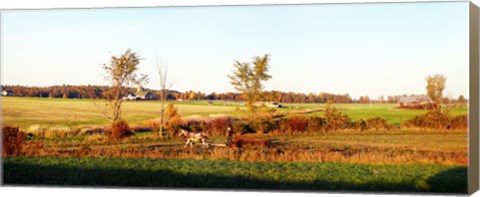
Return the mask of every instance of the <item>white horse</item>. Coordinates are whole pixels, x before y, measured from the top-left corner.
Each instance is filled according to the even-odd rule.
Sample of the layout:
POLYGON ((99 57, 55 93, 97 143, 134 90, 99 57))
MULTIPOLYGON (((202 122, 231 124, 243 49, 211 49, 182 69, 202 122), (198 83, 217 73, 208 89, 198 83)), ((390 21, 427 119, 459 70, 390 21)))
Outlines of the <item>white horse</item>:
POLYGON ((183 136, 186 142, 185 146, 183 147, 186 148, 190 143, 190 147, 193 147, 193 143, 201 142, 202 143, 204 148, 205 148, 209 145, 206 142, 207 138, 208 140, 208 136, 206 133, 202 132, 197 133, 189 132, 185 130, 181 129, 179 135, 177 136, 181 137, 183 136))

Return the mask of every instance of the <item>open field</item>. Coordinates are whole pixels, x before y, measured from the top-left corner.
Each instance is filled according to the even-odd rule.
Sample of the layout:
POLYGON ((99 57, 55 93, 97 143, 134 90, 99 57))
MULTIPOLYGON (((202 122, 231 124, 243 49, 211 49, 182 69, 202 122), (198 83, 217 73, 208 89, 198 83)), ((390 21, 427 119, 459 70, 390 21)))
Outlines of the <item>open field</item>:
MULTIPOLYGON (((102 118, 94 104, 94 100, 80 99, 61 99, 39 98, 13 97, 2 97, 2 118, 5 125, 18 126, 22 129, 26 129, 32 125, 39 125, 52 126, 59 125, 72 126, 88 124, 105 124, 109 122, 102 118)), ((354 120, 372 117, 382 117, 389 123, 396 125, 416 115, 426 113, 422 110, 399 110, 393 109, 398 105, 394 104, 334 104, 340 111, 348 115, 354 120)), ((207 101, 200 101, 191 103, 183 102, 175 102, 181 117, 192 116, 198 116, 221 115, 242 116, 244 114, 234 109, 239 106, 238 102, 227 103, 220 101, 216 102, 212 105, 208 105, 207 101)), ((141 123, 147 120, 154 119, 159 116, 160 103, 156 101, 126 101, 122 106, 123 117, 128 122, 132 124, 141 123)), ((279 109, 281 111, 300 111, 308 109, 323 109, 326 104, 284 104, 290 107, 294 106, 299 108, 279 109)), ((461 108, 456 108, 450 113, 453 115, 467 114, 467 107, 461 108)), ((307 115, 317 116, 321 116, 324 112, 315 112, 307 115)))
POLYGON ((432 192, 467 193, 467 168, 463 166, 409 165, 358 165, 331 163, 237 162, 222 160, 211 161, 205 160, 150 159, 72 158, 32 157, 18 157, 16 158, 4 158, 4 183, 10 185, 26 184, 33 185, 116 186, 145 187, 230 188, 253 189, 324 190, 363 191, 432 192))
MULTIPOLYGON (((426 113, 424 110, 416 110, 394 109, 399 106, 396 104, 341 104, 335 104, 334 106, 338 108, 340 112, 344 113, 354 120, 362 119, 373 117, 380 117, 384 119, 389 123, 395 125, 399 125, 403 122, 415 116, 416 115, 420 115, 426 113)), ((467 114, 467 107, 458 107, 460 108, 455 108, 449 113, 452 115, 462 115, 467 114)), ((323 114, 323 112, 317 112, 308 115, 319 116, 323 114)), ((318 106, 322 108, 326 106, 324 103, 318 106)), ((314 107, 308 104, 304 107, 314 107)))
MULTIPOLYGON (((100 114, 98 110, 95 106, 93 100, 81 99, 60 99, 38 98, 12 97, 2 97, 2 119, 6 125, 18 126, 23 129, 27 129, 30 125, 44 125, 49 126, 60 125, 71 126, 89 124, 104 124, 108 123, 100 114)), ((130 123, 141 123, 147 120, 157 118, 160 112, 160 103, 155 101, 144 101, 140 102, 134 101, 125 101, 122 106, 122 111, 124 119, 130 123)), ((213 114, 235 115, 239 113, 234 110, 235 106, 209 106, 205 104, 193 104, 175 103, 181 116, 189 116, 194 115, 207 116, 213 114)))

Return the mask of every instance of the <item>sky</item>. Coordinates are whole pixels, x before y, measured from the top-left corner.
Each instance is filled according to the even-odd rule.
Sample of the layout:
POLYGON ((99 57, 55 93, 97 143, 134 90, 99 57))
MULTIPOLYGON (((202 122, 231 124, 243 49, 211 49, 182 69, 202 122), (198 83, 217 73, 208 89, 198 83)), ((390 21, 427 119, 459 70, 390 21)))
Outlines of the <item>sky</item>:
POLYGON ((172 89, 183 91, 222 92, 235 91, 229 83, 227 75, 232 73, 234 61, 250 62, 254 56, 262 56, 267 53, 271 55, 270 68, 271 79, 265 83, 265 89, 309 93, 325 92, 350 95, 354 98, 365 96, 376 98, 381 95, 414 94, 425 94, 425 76, 439 73, 447 76, 447 84, 444 95, 455 98, 461 95, 468 96, 468 2, 429 2, 422 3, 319 4, 313 5, 235 6, 133 8, 29 10, 10 10, 1 12, 1 35, 0 82, 4 85, 48 86, 65 84, 78 85, 107 85, 101 65, 109 63, 111 55, 118 56, 130 48, 143 59, 139 65, 139 72, 150 76, 147 88, 160 89, 156 63, 160 62, 168 66, 169 79, 173 84, 172 89))

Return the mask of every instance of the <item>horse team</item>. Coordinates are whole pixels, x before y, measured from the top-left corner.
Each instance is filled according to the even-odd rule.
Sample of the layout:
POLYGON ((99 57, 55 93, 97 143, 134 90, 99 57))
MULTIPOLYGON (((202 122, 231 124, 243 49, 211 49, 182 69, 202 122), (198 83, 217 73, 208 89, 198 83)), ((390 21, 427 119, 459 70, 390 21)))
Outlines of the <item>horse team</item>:
POLYGON ((205 149, 208 145, 206 141, 208 139, 208 135, 207 134, 203 132, 195 133, 187 131, 183 129, 181 129, 179 135, 179 137, 184 137, 185 143, 186 141, 185 148, 186 148, 189 144, 192 148, 194 143, 201 142, 205 149))
MULTIPOLYGON (((235 137, 235 139, 232 139, 233 135, 233 131, 229 126, 227 129, 227 143, 223 146, 236 147, 241 147, 251 145, 249 146, 258 145, 268 147, 272 146, 271 145, 271 141, 268 139, 255 139, 250 137, 240 136, 235 137)), ((201 143, 204 148, 208 148, 210 144, 211 143, 207 143, 208 137, 207 133, 203 132, 190 132, 183 129, 181 129, 179 134, 178 136, 184 138, 185 144, 184 148, 186 148, 190 145, 191 148, 193 148, 193 144, 196 143, 201 143)))

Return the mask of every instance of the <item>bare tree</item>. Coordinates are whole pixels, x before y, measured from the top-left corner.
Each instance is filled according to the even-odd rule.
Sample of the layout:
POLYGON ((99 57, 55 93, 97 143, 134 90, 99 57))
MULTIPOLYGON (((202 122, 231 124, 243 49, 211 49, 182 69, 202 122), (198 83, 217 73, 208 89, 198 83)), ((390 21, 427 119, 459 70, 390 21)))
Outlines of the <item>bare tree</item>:
POLYGON ((121 96, 125 96, 126 92, 125 87, 135 84, 140 85, 148 82, 147 76, 142 74, 137 74, 138 69, 138 65, 141 59, 136 53, 131 51, 129 48, 126 52, 119 57, 112 56, 110 64, 105 64, 101 66, 107 73, 105 79, 110 82, 111 88, 107 91, 103 93, 104 100, 106 101, 101 104, 96 103, 97 108, 99 108, 101 115, 106 119, 114 124, 121 120, 121 105, 123 100, 121 96))
POLYGON ((163 127, 165 123, 165 104, 167 99, 168 91, 173 85, 173 83, 168 81, 168 67, 166 66, 162 63, 158 63, 158 60, 156 66, 156 67, 160 82, 159 81, 160 87, 160 102, 161 100, 160 115, 159 133, 162 137, 164 133, 163 128, 163 127))

